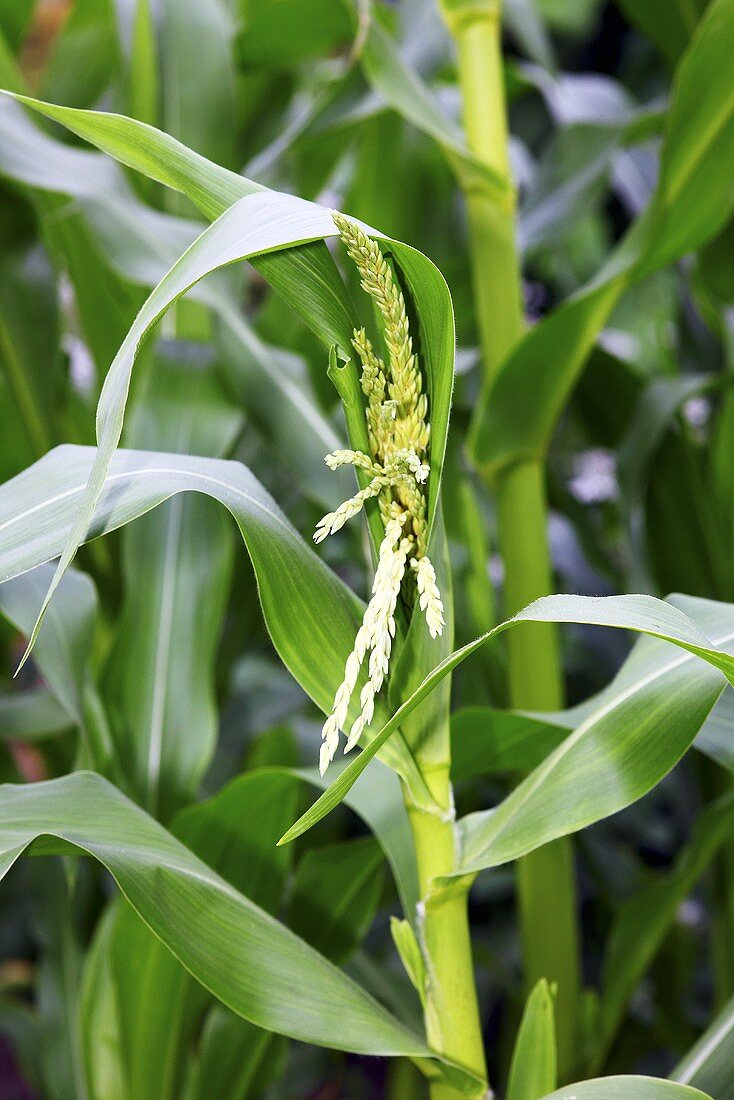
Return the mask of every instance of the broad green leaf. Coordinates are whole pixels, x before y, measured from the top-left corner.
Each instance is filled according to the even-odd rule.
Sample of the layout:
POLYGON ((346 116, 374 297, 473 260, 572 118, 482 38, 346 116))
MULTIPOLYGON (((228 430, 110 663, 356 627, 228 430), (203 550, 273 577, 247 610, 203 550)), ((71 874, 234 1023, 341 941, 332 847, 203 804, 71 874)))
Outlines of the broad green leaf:
MULTIPOLYGON (((70 563, 87 528, 111 458, 119 442, 133 365, 140 345, 153 324, 172 303, 207 273, 240 259, 337 234, 330 212, 320 206, 274 192, 259 192, 237 202, 196 240, 152 293, 129 332, 108 373, 98 407, 97 418, 98 452, 85 493, 39 616, 39 625, 55 586, 70 563)), ((431 472, 429 482, 429 523, 435 514, 447 434, 453 377, 454 332, 451 302, 445 282, 435 267, 418 252, 397 242, 389 242, 389 250, 394 254, 413 301, 419 301, 423 360, 432 407, 431 472)), ((29 649, 34 644, 37 628, 30 640, 29 649)))
POLYGON ((355 984, 313 950, 222 879, 202 861, 101 777, 88 773, 76 773, 57 780, 22 786, 4 785, 0 805, 0 841, 4 873, 38 837, 57 838, 99 859, 108 869, 133 907, 191 973, 233 1010, 261 1026, 304 1041, 362 1053, 427 1056, 426 1047, 355 984))
MULTIPOLYGON (((336 232, 328 212, 318 207, 269 192, 259 192, 241 200, 228 210, 198 238, 153 292, 138 315, 110 369, 104 384, 97 411, 98 450, 85 492, 39 616, 39 625, 56 585, 70 563, 88 527, 112 457, 120 439, 134 361, 144 337, 166 309, 190 287, 209 272, 239 259, 336 232)), ((34 645, 37 626, 30 638, 29 649, 34 645)))
POLYGON ((591 1080, 573 1084, 546 1096, 541 1100, 633 1100, 700 1100, 716 1100, 697 1089, 649 1077, 635 1076, 618 1076, 591 1080))
POLYGON ((678 68, 667 120, 659 183, 650 205, 594 279, 532 329, 505 361, 493 385, 485 390, 475 413, 471 442, 476 461, 488 472, 496 473, 515 461, 540 457, 546 449, 555 424, 591 347, 623 291, 655 270, 700 247, 727 221, 734 201, 726 165, 734 143, 734 77, 727 62, 726 44, 734 34, 734 1, 713 0, 678 68))
POLYGON ((731 1000, 707 1029, 670 1075, 673 1080, 705 1090, 716 1100, 732 1100, 734 1096, 734 1000, 731 1000))
MULTIPOLYGON (((326 272, 313 257, 324 255, 321 239, 336 235, 328 210, 267 189, 200 157, 165 133, 123 116, 69 109, 18 96, 19 101, 59 122, 118 160, 185 194, 210 218, 216 218, 241 198, 258 194, 265 207, 249 206, 246 217, 258 218, 267 210, 276 219, 280 207, 285 221, 294 217, 289 233, 285 225, 252 227, 252 249, 227 249, 215 267, 249 255, 255 257, 255 264, 328 346, 336 346, 345 360, 353 355, 350 342, 354 316, 343 285, 330 259, 326 272), (288 246, 312 242, 313 248, 294 248, 288 246), (295 204, 299 204, 304 220, 300 226, 295 204)), ((418 251, 370 229, 384 241, 386 249, 394 255, 417 311, 421 337, 422 365, 427 374, 431 408, 431 485, 438 487, 443 462, 453 380, 454 330, 451 303, 445 281, 432 263, 418 251)), ((194 267, 186 289, 202 277, 194 267)), ((248 237, 246 225, 238 225, 238 236, 248 237)), ((229 221, 214 234, 221 240, 229 221)), ((99 184, 89 183, 93 194, 99 194, 99 184)), ((437 492, 432 493, 431 508, 436 509, 437 492)), ((58 181, 60 172, 53 170, 53 179, 58 181)), ((197 254, 207 247, 200 245, 197 254)))
POLYGON ((72 723, 67 712, 57 700, 54 694, 45 688, 37 688, 24 691, 16 691, 9 694, 0 696, 0 738, 30 742, 45 739, 62 733, 71 728, 72 723))
MULTIPOLYGON (((186 1052, 210 999, 129 905, 117 898, 99 926, 95 939, 104 941, 97 958, 88 965, 86 980, 88 995, 103 1000, 109 986, 114 996, 119 1041, 117 1050, 106 1054, 102 1032, 109 1022, 91 1007, 84 1021, 88 1072, 100 1078, 111 1055, 117 1064, 116 1077, 125 1084, 119 1098, 132 1095, 141 1100, 161 1100, 181 1096, 186 1052)), ((274 843, 296 804, 298 781, 292 776, 260 771, 239 777, 211 798, 179 813, 171 826, 175 836, 235 888, 267 912, 275 914, 280 906, 289 862, 278 853, 274 843)), ((239 1017, 234 1017, 245 1035, 264 1033, 239 1017)), ((233 1022, 230 1031, 239 1031, 233 1022)))
MULTIPOLYGON (((167 821, 174 809, 192 798, 213 754, 217 733, 214 667, 229 581, 232 552, 231 528, 220 507, 200 496, 177 496, 125 531, 123 547, 124 598, 107 667, 105 695, 129 787, 152 814, 167 821)), ((185 362, 197 348, 176 344, 159 348, 135 401, 126 441, 135 448, 219 456, 228 451, 241 424, 241 415, 224 399, 211 361, 185 362)))
MULTIPOLYGON (((152 293, 129 332, 108 373, 98 407, 97 419, 98 453, 84 497, 39 616, 39 625, 56 583, 70 563, 88 525, 112 454, 119 441, 132 369, 137 351, 149 328, 177 298, 209 272, 241 258, 256 257, 262 273, 267 253, 310 242, 315 245, 336 233, 330 211, 287 195, 259 190, 230 207, 191 246, 152 293)), ((419 343, 431 413, 430 475, 428 485, 428 521, 431 526, 437 511, 453 384, 454 336, 453 312, 448 288, 441 274, 422 254, 400 243, 382 238, 396 263, 409 300, 413 303, 419 327, 413 338, 419 343)), ((276 265, 277 272, 286 271, 287 289, 280 278, 274 283, 285 297, 307 298, 311 291, 319 335, 336 346, 348 346, 349 336, 344 337, 346 314, 342 283, 336 298, 328 279, 305 279, 309 292, 304 294, 304 283, 291 269, 276 265), (333 338, 340 325, 342 338, 333 338)), ((330 374, 343 399, 347 397, 346 384, 356 393, 355 401, 344 401, 351 444, 361 450, 368 447, 360 392, 354 369, 342 371, 333 361, 330 374)), ((89 137, 98 132, 93 125, 78 127, 79 113, 70 115, 50 107, 52 117, 65 120, 89 137)), ((407 647, 421 675, 430 658, 415 640, 407 647)), ((107 121, 117 133, 139 132, 139 124, 107 115, 107 121)), ((374 542, 379 541, 380 533, 376 509, 369 510, 374 542)), ((310 306, 297 305, 300 312, 308 315, 310 306)), ((37 634, 37 627, 29 642, 29 653, 37 634)), ((296 248, 294 256, 312 255, 296 248)), ((146 130, 146 140, 156 142, 146 130)))
POLYGON ((734 774, 734 693, 727 687, 698 734, 694 743, 695 748, 734 774))
POLYGON ((333 961, 343 966, 364 938, 375 916, 383 884, 383 856, 377 841, 368 837, 310 849, 303 855, 297 866, 289 902, 288 925, 303 939, 333 961))
MULTIPOLYGON (((195 491, 209 495, 229 509, 239 526, 255 569, 265 622, 277 652, 290 672, 323 711, 328 713, 363 613, 363 604, 324 563, 296 531, 247 468, 238 463, 187 456, 121 451, 111 460, 110 473, 87 535, 88 539, 122 526, 180 492, 195 491)), ((64 535, 83 495, 95 457, 94 449, 63 446, 0 488, 0 581, 19 574, 55 557, 62 550, 64 535)), ((434 805, 405 742, 399 736, 383 758, 407 781, 418 804, 434 805)), ((378 713, 385 715, 384 702, 378 713)))
MULTIPOLYGON (((83 219, 74 217, 72 232, 63 232, 63 245, 79 250, 78 230, 82 227, 120 278, 138 286, 154 287, 202 231, 199 223, 152 210, 134 198, 120 170, 101 154, 74 150, 43 133, 16 103, 0 101, 0 172, 21 184, 73 197, 83 210, 83 219)), ((329 471, 323 463, 324 455, 340 446, 340 438, 317 405, 304 366, 297 357, 265 344, 238 309, 237 292, 230 279, 208 279, 191 289, 190 295, 214 311, 218 322, 218 339, 229 384, 279 451, 286 458, 303 491, 330 511, 350 494, 353 481, 348 470, 329 471)), ((39 341, 43 334, 37 323, 21 326, 22 343, 15 350, 23 350, 29 342, 29 331, 39 341)), ((31 367, 15 374, 22 380, 33 375, 31 367)), ((40 447, 41 427, 33 430, 39 441, 37 455, 48 447, 40 447)), ((15 321, 20 315, 16 307, 7 315, 15 321)), ((94 299, 95 314, 100 315, 98 298, 94 299)), ((33 299, 40 308, 43 302, 37 293, 33 299)), ((45 379, 48 363, 42 364, 45 379)))
POLYGON ((567 735, 567 729, 537 717, 483 707, 468 707, 457 711, 451 716, 452 760, 451 771, 454 782, 475 777, 526 772, 537 766, 567 735))
POLYGON ((199 1046, 186 1088, 186 1100, 208 1100, 212 1097, 222 1096, 230 1100, 245 1100, 258 1093, 257 1084, 265 1069, 267 1076, 274 1078, 277 1074, 278 1063, 273 1064, 273 1047, 277 1039, 272 1034, 257 1028, 220 1006, 214 1006, 207 1016, 203 1026, 199 1046))
POLYGON ((632 629, 672 643, 705 660, 709 667, 689 662, 687 655, 666 658, 645 676, 633 680, 617 697, 606 701, 495 810, 471 815, 459 824, 463 847, 460 873, 471 873, 518 857, 552 839, 581 828, 634 801, 658 782, 685 752, 723 688, 722 671, 730 681, 734 671, 734 658, 717 647, 734 641, 734 614, 729 605, 681 598, 685 606, 722 629, 715 643, 709 642, 696 624, 676 606, 645 595, 600 597, 556 596, 542 598, 484 635, 454 652, 433 670, 366 747, 281 840, 283 844, 296 838, 328 814, 341 800, 372 759, 411 711, 417 707, 443 678, 484 643, 513 626, 531 621, 580 622, 632 629), (646 724, 642 727, 636 708, 636 692, 652 682, 658 707, 670 703, 671 722, 677 720, 678 740, 656 725, 658 752, 642 758, 630 757, 628 747, 616 746, 604 799, 596 786, 609 761, 607 741, 602 733, 609 722, 621 728, 627 738, 651 740, 646 724), (592 779, 577 774, 577 761, 590 769, 592 779), (569 770, 575 781, 569 789, 565 770, 569 770), (627 783, 621 782, 625 763, 627 783), (554 805, 556 813, 549 815, 548 806, 554 805))
POLYGON ((507 1100, 538 1100, 557 1085, 557 1061, 553 993, 546 980, 541 979, 532 990, 527 1001, 514 1047, 507 1092, 507 1100))
POLYGON ((635 988, 674 921, 680 905, 690 893, 717 853, 731 836, 734 819, 734 797, 726 796, 704 809, 695 821, 691 839, 678 858, 673 869, 637 892, 622 908, 611 931, 607 944, 602 976, 602 1009, 600 1023, 600 1044, 595 1057, 595 1064, 600 1065, 623 1019, 624 1011, 635 988))
POLYGON ((404 61, 394 41, 374 18, 371 22, 359 57, 367 80, 386 102, 405 118, 437 141, 467 188, 481 188, 499 205, 510 206, 512 198, 507 182, 497 173, 486 165, 468 148, 460 129, 444 115, 429 90, 414 71, 404 61))
MULTIPOLYGON (((677 597, 676 601, 713 639, 713 668, 696 661, 681 636, 665 630, 658 633, 689 651, 676 654, 656 643, 646 642, 643 659, 622 670, 612 687, 594 701, 594 706, 572 733, 493 811, 471 814, 461 822, 462 850, 461 866, 467 873, 508 861, 550 840, 602 819, 638 799, 655 785, 686 752, 724 686, 714 668, 731 671, 731 657, 721 660, 720 648, 731 647, 734 633, 734 610, 728 605, 677 597)), ((698 655, 710 662, 711 656, 698 649, 698 655)), ((612 604, 629 597, 611 597, 612 604)))
MULTIPOLYGON (((208 219, 215 219, 241 198, 266 191, 262 186, 208 160, 167 134, 141 122, 118 115, 65 108, 16 95, 19 101, 58 122, 126 165, 188 197, 208 219)), ((295 249, 276 257, 260 256, 254 264, 327 346, 336 345, 345 360, 351 356, 350 338, 353 325, 352 309, 333 261, 320 243, 308 247, 295 249)))

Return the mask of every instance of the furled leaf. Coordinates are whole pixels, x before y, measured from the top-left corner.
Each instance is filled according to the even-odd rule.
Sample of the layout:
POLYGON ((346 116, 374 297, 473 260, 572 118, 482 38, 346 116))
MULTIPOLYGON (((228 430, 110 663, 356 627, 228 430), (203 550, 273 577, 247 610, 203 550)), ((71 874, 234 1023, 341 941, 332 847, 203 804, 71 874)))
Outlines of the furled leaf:
POLYGON ((532 990, 527 1001, 514 1047, 507 1092, 507 1100, 538 1100, 557 1084, 557 1064, 553 993, 546 980, 541 979, 532 990))

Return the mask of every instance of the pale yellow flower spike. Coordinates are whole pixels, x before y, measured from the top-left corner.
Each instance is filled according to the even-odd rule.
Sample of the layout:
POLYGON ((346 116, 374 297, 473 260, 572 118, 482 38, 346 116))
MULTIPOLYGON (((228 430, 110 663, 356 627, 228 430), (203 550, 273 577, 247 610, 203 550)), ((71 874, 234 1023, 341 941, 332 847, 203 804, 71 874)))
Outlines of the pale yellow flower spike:
POLYGON ((370 650, 368 693, 362 692, 362 721, 357 738, 361 732, 366 714, 372 717, 374 695, 380 690, 386 673, 395 626, 393 618, 410 543, 402 537, 402 522, 398 519, 389 520, 380 548, 378 564, 373 584, 373 594, 364 613, 362 624, 356 636, 354 648, 346 662, 344 678, 335 695, 332 711, 322 729, 322 745, 320 759, 320 770, 323 775, 338 746, 338 732, 345 727, 348 708, 366 653, 370 650))
POLYGON ((361 386, 366 398, 366 418, 371 455, 346 448, 326 455, 326 463, 332 470, 348 464, 369 474, 371 483, 321 520, 313 537, 317 543, 341 528, 348 520, 359 513, 368 499, 377 497, 385 529, 370 599, 345 668, 344 678, 335 695, 332 710, 323 726, 320 768, 322 776, 338 748, 339 732, 345 728, 350 703, 366 658, 368 679, 360 691, 360 713, 352 724, 344 752, 351 750, 374 717, 375 700, 388 674, 392 645, 396 631, 395 612, 403 585, 406 605, 412 607, 415 593, 433 639, 441 634, 445 624, 444 610, 433 566, 426 554, 428 537, 426 484, 430 470, 425 460, 430 436, 430 426, 427 421, 428 403, 409 331, 409 323, 403 295, 377 243, 341 214, 332 214, 348 253, 358 268, 363 289, 375 300, 382 317, 385 342, 389 355, 387 365, 376 355, 364 329, 354 330, 352 342, 361 364, 361 386), (405 581, 406 576, 414 576, 414 583, 405 581))

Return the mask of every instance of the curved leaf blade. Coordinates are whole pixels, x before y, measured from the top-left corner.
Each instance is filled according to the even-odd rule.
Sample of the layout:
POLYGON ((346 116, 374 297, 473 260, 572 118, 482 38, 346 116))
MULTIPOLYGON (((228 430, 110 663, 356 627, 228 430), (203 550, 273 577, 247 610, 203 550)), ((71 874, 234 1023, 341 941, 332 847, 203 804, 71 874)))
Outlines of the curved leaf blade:
POLYGON ((106 866, 136 911, 197 980, 237 1013, 259 1026, 308 1042, 366 1054, 430 1056, 425 1045, 344 974, 217 875, 193 853, 101 777, 90 773, 75 773, 57 780, 23 786, 3 785, 0 800, 0 846, 4 872, 39 837, 54 837, 88 853, 106 866))
MULTIPOLYGON (((122 526, 180 492, 195 491, 213 497, 233 513, 254 565, 265 622, 276 650, 290 672, 324 713, 328 713, 363 613, 363 604, 300 537, 276 504, 247 468, 237 462, 147 452, 117 451, 86 536, 87 540, 122 526)), ((95 458, 95 449, 67 446, 56 449, 0 488, 0 583, 58 555, 64 545, 64 535, 84 493, 95 458)), ((429 806, 434 804, 405 741, 399 736, 382 757, 408 783, 418 804, 429 806)))
MULTIPOLYGON (((651 783, 657 782, 676 761, 688 745, 721 691, 724 681, 714 670, 734 678, 734 658, 709 640, 688 616, 672 605, 648 596, 616 596, 606 597, 552 596, 540 599, 512 618, 453 653, 433 669, 382 729, 318 800, 281 839, 281 843, 289 842, 309 829, 338 805, 370 761, 400 725, 405 716, 413 711, 451 671, 489 640, 508 629, 524 622, 576 622, 630 629, 673 643, 694 656, 700 657, 712 667, 693 670, 688 666, 683 667, 684 675, 676 677, 677 690, 688 692, 691 703, 699 708, 693 734, 686 723, 686 740, 667 756, 668 763, 651 783)), ((465 845, 464 858, 459 874, 469 873, 497 864, 488 861, 484 841, 498 826, 498 810, 464 819, 462 824, 465 845), (472 855, 467 855, 467 843, 472 855)), ((515 800, 521 803, 543 768, 552 772, 575 742, 569 737, 503 804, 508 821, 513 818, 515 800)), ((518 849, 499 850, 492 848, 492 860, 502 863, 535 848, 553 837, 547 835, 536 841, 517 841, 518 849)), ((566 811, 553 818, 558 835, 573 831, 604 815, 592 816, 599 807, 598 798, 589 807, 591 816, 569 828, 566 811)), ((719 643, 734 642, 734 621, 719 643)), ((680 657, 669 666, 673 674, 684 664, 686 658, 680 657)), ((552 834, 547 816, 539 814, 541 828, 552 834)), ((616 809, 625 805, 621 791, 616 791, 616 809)), ((587 729, 576 730, 577 741, 582 740, 587 729)))

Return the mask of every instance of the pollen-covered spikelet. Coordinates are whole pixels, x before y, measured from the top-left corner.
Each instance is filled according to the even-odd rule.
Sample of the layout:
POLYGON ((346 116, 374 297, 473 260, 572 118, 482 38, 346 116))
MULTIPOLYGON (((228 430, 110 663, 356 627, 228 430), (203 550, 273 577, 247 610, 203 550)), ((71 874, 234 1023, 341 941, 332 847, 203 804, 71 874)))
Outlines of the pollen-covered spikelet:
POLYGON ((427 396, 411 338, 403 293, 378 245, 356 225, 336 212, 333 217, 349 255, 358 268, 363 289, 375 300, 382 318, 384 339, 388 354, 387 365, 375 352, 363 328, 354 331, 352 342, 361 364, 361 386, 366 399, 366 422, 371 455, 345 448, 325 456, 331 470, 349 464, 366 473, 371 479, 368 485, 321 520, 313 537, 317 543, 339 529, 371 499, 377 497, 385 532, 380 548, 371 596, 344 671, 344 678, 335 695, 332 710, 323 727, 320 766, 322 775, 338 748, 339 732, 345 728, 349 707, 363 666, 367 658, 367 679, 360 693, 360 713, 352 725, 344 752, 352 749, 374 716, 375 699, 388 673, 392 645, 396 630, 395 612, 402 593, 408 611, 418 595, 418 605, 434 638, 443 633, 444 611, 433 566, 427 555, 428 528, 426 484, 430 470, 426 458, 430 434, 427 396))

